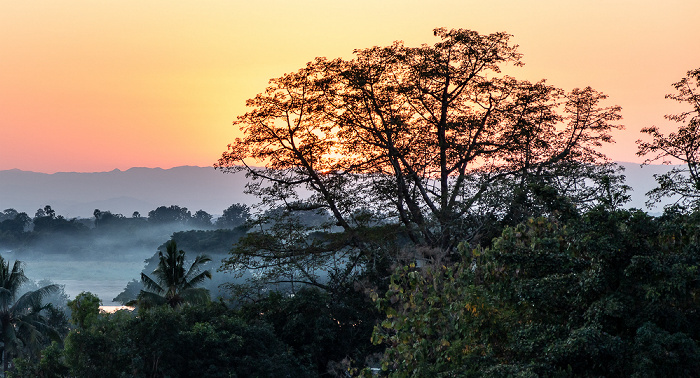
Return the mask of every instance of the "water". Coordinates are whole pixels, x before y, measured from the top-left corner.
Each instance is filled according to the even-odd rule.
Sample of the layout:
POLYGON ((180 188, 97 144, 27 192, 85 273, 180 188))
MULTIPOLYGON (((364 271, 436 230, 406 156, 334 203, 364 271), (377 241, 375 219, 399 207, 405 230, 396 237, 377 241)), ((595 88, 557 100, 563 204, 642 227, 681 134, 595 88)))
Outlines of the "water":
POLYGON ((37 256, 21 256, 17 257, 11 252, 3 252, 1 256, 13 263, 16 258, 23 262, 25 274, 32 280, 37 281, 47 279, 56 284, 65 285, 65 292, 72 298, 84 291, 88 291, 98 296, 102 301, 103 305, 119 305, 112 301, 125 287, 130 280, 140 278, 140 273, 144 266, 144 259, 151 256, 147 254, 141 255, 121 255, 99 260, 88 257, 77 258, 69 255, 56 254, 37 256))

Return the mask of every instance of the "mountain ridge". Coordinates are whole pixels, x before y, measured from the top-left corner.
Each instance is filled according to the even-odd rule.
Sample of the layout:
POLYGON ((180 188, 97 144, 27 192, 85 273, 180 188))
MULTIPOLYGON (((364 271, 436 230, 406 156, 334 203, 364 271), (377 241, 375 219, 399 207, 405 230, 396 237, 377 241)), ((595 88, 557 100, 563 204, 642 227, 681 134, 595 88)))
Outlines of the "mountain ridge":
POLYGON ((59 214, 68 218, 79 217, 87 218, 91 216, 95 208, 129 216, 136 210, 143 215, 159 206, 176 205, 187 208, 193 212, 201 209, 211 214, 220 214, 233 203, 244 203, 250 205, 256 202, 255 198, 243 193, 246 180, 243 172, 225 174, 210 167, 181 166, 167 169, 157 168, 133 167, 124 171, 116 169, 108 172, 66 172, 44 173, 14 169, 0 171, 0 210, 12 208, 32 216, 37 209, 49 205, 59 214))
MULTIPOLYGON (((161 206, 177 205, 188 208, 192 213, 201 209, 213 215, 219 215, 232 203, 256 204, 257 200, 254 196, 243 194, 247 180, 244 172, 224 173, 211 167, 189 166, 166 168, 133 167, 126 170, 116 169, 104 172, 67 172, 45 173, 13 169, 0 171, 0 210, 12 208, 33 216, 36 210, 48 204, 60 215, 70 218, 78 217, 89 218, 95 209, 131 216, 136 210, 144 217, 147 212, 161 206)), ((636 208, 660 214, 666 201, 650 209, 645 206, 645 193, 656 186, 653 175, 669 171, 673 165, 645 165, 629 162, 615 162, 625 168, 626 183, 633 188, 632 199, 625 207, 636 208)))

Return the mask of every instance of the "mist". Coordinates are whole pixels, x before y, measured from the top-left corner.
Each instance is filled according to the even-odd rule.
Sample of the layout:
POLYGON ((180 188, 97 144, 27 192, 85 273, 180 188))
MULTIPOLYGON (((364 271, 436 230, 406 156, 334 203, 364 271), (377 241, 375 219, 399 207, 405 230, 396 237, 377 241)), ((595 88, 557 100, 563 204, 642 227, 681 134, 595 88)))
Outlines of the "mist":
MULTIPOLYGON (((13 170, 0 172, 0 195, 0 208, 14 209, 36 219, 35 210, 46 206, 48 197, 56 199, 59 206, 50 205, 57 215, 52 228, 50 224, 37 231, 31 225, 18 237, 10 237, 0 229, 0 253, 7 260, 21 260, 25 265, 25 274, 34 281, 47 280, 64 285, 66 294, 73 298, 82 291, 89 291, 99 296, 104 305, 117 305, 135 297, 141 288, 140 273, 150 274, 155 267, 159 248, 164 251, 163 244, 173 237, 190 260, 202 253, 209 255, 213 260, 204 267, 215 275, 206 285, 214 299, 228 295, 219 285, 233 282, 240 283, 242 279, 234 279, 232 274, 218 272, 222 260, 242 233, 217 239, 219 244, 202 245, 192 240, 192 232, 207 232, 212 234, 201 238, 211 237, 217 228, 233 230, 234 224, 218 227, 215 222, 235 199, 247 206, 255 202, 255 198, 243 194, 246 179, 242 173, 225 175, 210 168, 192 167, 178 167, 170 170, 138 168, 128 170, 97 173, 64 173, 51 175, 13 170), (183 216, 189 221, 157 221, 146 216, 159 198, 201 209, 211 222, 198 224, 190 212, 183 216), (99 226, 94 212, 97 208, 106 215, 99 226)), ((673 167, 656 165, 641 167, 637 164, 623 163, 628 182, 633 189, 632 200, 627 207, 648 209, 644 203, 644 193, 655 185, 652 175, 667 171, 673 167)), ((653 210, 661 211, 663 203, 653 210)))
MULTIPOLYGON (((23 264, 25 273, 30 280, 37 281, 46 280, 64 286, 65 293, 72 298, 81 292, 88 291, 98 296, 104 305, 116 305, 134 299, 140 289, 140 281, 135 287, 134 280, 139 281, 141 273, 151 274, 157 263, 158 250, 165 251, 164 244, 171 239, 182 239, 178 248, 185 250, 187 260, 193 260, 197 254, 208 254, 213 260, 203 267, 213 273, 213 279, 202 285, 210 290, 213 299, 227 295, 217 286, 230 280, 225 273, 217 272, 222 260, 236 241, 247 231, 239 226, 246 220, 247 212, 237 218, 227 209, 219 210, 229 215, 230 219, 218 218, 213 222, 214 217, 201 210, 195 213, 201 218, 194 217, 186 208, 173 205, 160 207, 149 212, 149 217, 126 217, 106 211, 95 211, 96 217, 67 219, 54 213, 50 206, 36 211, 45 215, 30 220, 23 231, 0 230, 0 254, 8 261, 20 260, 23 264), (122 302, 114 301, 128 286, 137 288, 136 292, 122 294, 122 302)), ((22 218, 20 214, 7 210, 0 213, 0 225, 11 217, 22 218)), ((234 209, 246 209, 245 205, 232 205, 234 209)))

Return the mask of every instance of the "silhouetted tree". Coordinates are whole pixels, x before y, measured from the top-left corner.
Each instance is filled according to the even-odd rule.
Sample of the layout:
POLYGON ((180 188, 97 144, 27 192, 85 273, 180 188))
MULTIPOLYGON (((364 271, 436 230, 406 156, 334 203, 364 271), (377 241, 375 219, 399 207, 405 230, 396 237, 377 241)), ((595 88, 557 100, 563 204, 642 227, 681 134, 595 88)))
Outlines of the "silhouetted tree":
POLYGON ((19 213, 18 211, 13 208, 8 208, 1 212, 0 213, 0 222, 1 222, 5 220, 10 220, 15 218, 19 213))
POLYGON ((34 218, 49 217, 53 218, 56 216, 55 212, 50 205, 47 205, 43 208, 39 208, 35 213, 35 214, 34 218))
POLYGON ((368 204, 405 226, 405 231, 414 243, 450 249, 459 241, 454 234, 466 232, 461 227, 463 218, 476 208, 492 182, 503 177, 541 177, 560 164, 573 161, 583 164, 595 164, 606 160, 596 147, 611 140, 610 132, 620 118, 618 106, 603 106, 605 95, 589 87, 566 92, 542 82, 532 83, 499 74, 502 65, 521 65, 520 56, 507 33, 482 34, 464 29, 434 29, 439 41, 433 46, 407 47, 398 42, 390 46, 356 50, 352 60, 318 58, 299 71, 272 80, 265 92, 248 101, 253 110, 239 117, 237 122, 245 136, 232 143, 216 166, 228 170, 245 170, 254 181, 247 188, 267 202, 289 203, 297 201, 299 192, 307 190, 313 194, 303 205, 305 209, 326 208, 345 231, 360 237, 350 216, 359 207, 368 204), (266 168, 257 168, 252 164, 265 162, 266 168))
POLYGON ((43 208, 39 208, 35 213, 34 217, 35 219, 38 218, 45 217, 46 215, 46 214, 43 208))
POLYGON ((244 204, 237 203, 230 206, 224 210, 222 216, 217 219, 215 225, 219 228, 234 228, 244 224, 250 216, 250 210, 248 206, 244 204))
POLYGON ((192 216, 191 220, 192 226, 203 228, 209 228, 212 226, 212 222, 213 216, 205 211, 200 209, 192 216))
POLYGON ((16 235, 21 233, 31 224, 32 220, 27 214, 23 212, 19 213, 13 209, 5 210, 4 215, 0 221, 0 231, 6 231, 16 235))
MULTIPOLYGON (((615 168, 594 169, 608 160, 597 148, 611 141, 611 131, 619 127, 620 107, 604 105, 607 96, 589 87, 564 91, 543 81, 532 83, 501 74, 501 66, 521 64, 521 55, 506 33, 481 34, 465 29, 434 29, 438 43, 409 48, 398 41, 390 46, 356 50, 353 60, 317 58, 298 71, 271 80, 267 89, 246 103, 252 109, 236 121, 242 132, 215 166, 226 171, 245 171, 250 180, 247 191, 258 196, 269 209, 285 208, 276 227, 258 227, 234 249, 224 268, 253 267, 272 282, 294 281, 300 277, 319 285, 313 272, 332 265, 340 277, 352 277, 364 269, 383 270, 403 247, 410 244, 454 252, 461 240, 488 241, 494 233, 486 228, 499 222, 516 223, 527 217, 529 204, 536 204, 551 213, 571 213, 590 193, 591 184, 616 175, 615 168), (289 213, 321 209, 331 216, 334 222, 308 227, 298 224, 289 213), (498 189, 502 187, 514 188, 500 194, 498 189)), ((618 180, 607 180, 611 189, 621 189, 618 180)))
POLYGON ((99 209, 95 209, 93 213, 95 220, 95 227, 102 227, 119 223, 119 221, 126 219, 122 214, 114 214, 109 211, 100 211, 99 209))
POLYGON ((658 127, 654 126, 642 129, 642 133, 648 134, 653 138, 649 143, 638 139, 638 156, 653 155, 646 160, 645 164, 660 160, 667 164, 673 163, 669 159, 674 159, 681 162, 685 166, 675 167, 665 174, 655 175, 658 187, 647 193, 650 204, 659 202, 661 198, 677 196, 682 204, 700 206, 700 68, 686 72, 686 76, 673 85, 677 92, 673 94, 666 94, 666 98, 691 106, 689 110, 676 114, 666 115, 665 118, 682 124, 676 131, 666 135, 662 134, 658 127))
POLYGON ((61 215, 56 216, 55 212, 44 209, 45 216, 37 217, 33 218, 34 231, 40 233, 74 233, 72 234, 88 231, 88 227, 84 224, 78 221, 77 218, 67 219, 61 215))
POLYGON ((191 214, 186 207, 180 207, 176 205, 172 205, 168 207, 162 205, 154 210, 148 212, 148 221, 154 223, 160 224, 169 223, 184 223, 190 220, 191 214))

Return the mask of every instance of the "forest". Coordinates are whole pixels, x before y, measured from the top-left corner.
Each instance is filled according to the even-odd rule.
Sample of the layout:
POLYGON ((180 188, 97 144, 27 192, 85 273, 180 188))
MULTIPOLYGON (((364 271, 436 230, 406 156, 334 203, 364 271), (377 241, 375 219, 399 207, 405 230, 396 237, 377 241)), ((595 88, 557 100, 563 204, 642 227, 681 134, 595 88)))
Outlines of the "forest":
POLYGON ((468 29, 435 29, 436 44, 411 47, 402 43, 356 50, 352 59, 316 58, 301 69, 271 80, 267 88, 246 103, 250 110, 234 121, 244 135, 230 144, 214 167, 223 172, 247 172, 246 191, 260 199, 254 208, 234 203, 218 218, 174 205, 129 217, 95 209, 92 219, 65 219, 46 205, 32 217, 10 209, 0 213, 0 243, 8 249, 26 250, 40 242, 76 254, 89 253, 97 238, 109 234, 134 243, 148 229, 168 233, 138 279, 129 283, 119 300, 136 308, 109 313, 98 310, 103 299, 85 291, 63 305, 47 300, 61 291, 60 285, 45 283, 22 292, 28 281, 21 264, 0 258, 0 314, 4 371, 11 377, 315 377, 383 376, 400 377, 570 377, 695 377, 700 366, 700 68, 688 72, 666 97, 687 109, 666 117, 678 125, 671 134, 649 125, 638 138, 638 153, 649 164, 659 161, 680 164, 667 173, 654 176, 658 186, 647 194, 649 207, 668 197, 673 199, 660 216, 624 207, 630 196, 623 170, 600 152, 600 147, 613 142, 611 132, 622 128, 620 106, 610 105, 606 95, 592 88, 561 89, 541 81, 532 83, 504 74, 522 65, 521 55, 507 33, 480 34, 468 29), (226 294, 215 294, 211 284, 220 272, 229 278, 214 285, 226 294))

